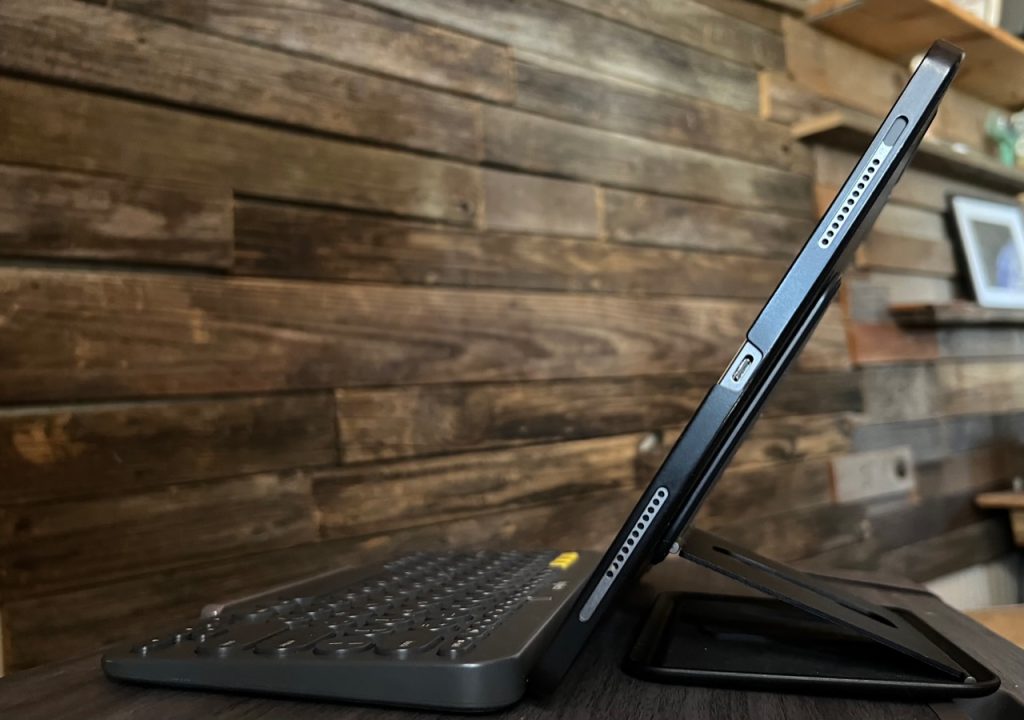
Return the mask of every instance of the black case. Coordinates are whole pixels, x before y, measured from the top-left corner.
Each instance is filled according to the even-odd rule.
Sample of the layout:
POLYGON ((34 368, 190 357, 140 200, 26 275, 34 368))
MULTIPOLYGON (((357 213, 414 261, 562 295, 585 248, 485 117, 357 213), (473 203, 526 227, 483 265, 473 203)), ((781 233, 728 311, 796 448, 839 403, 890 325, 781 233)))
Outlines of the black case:
POLYGON ((694 593, 665 593, 659 596, 623 666, 626 671, 639 678, 659 682, 749 689, 767 691, 898 700, 935 701, 992 694, 1001 684, 994 672, 908 611, 889 607, 971 674, 972 682, 956 681, 905 655, 830 622, 805 613, 773 598, 713 595, 694 593))

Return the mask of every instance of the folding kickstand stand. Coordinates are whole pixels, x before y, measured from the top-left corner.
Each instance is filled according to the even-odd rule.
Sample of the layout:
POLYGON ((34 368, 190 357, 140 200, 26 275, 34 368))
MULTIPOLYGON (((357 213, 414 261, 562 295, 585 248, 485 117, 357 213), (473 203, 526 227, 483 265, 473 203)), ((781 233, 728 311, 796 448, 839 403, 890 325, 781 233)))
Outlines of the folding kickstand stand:
POLYGON ((626 661, 626 669, 641 678, 669 683, 717 685, 789 692, 805 692, 905 699, 943 699, 991 694, 999 685, 999 678, 971 655, 909 611, 889 609, 856 596, 833 583, 782 565, 706 532, 690 529, 671 549, 681 557, 770 596, 783 604, 767 598, 687 592, 663 593, 656 602, 626 661))

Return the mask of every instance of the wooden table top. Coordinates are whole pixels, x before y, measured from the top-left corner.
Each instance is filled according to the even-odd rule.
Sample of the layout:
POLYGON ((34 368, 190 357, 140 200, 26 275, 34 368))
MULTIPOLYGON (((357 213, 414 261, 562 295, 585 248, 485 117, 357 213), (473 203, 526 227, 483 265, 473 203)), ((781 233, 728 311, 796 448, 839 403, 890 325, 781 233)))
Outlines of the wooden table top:
MULTIPOLYGON (((679 589, 681 576, 687 586, 707 591, 744 592, 739 586, 673 558, 651 571, 624 605, 600 629, 556 692, 546 700, 528 696, 512 709, 486 717, 524 719, 664 718, 698 720, 795 719, 952 720, 1024 717, 1024 652, 927 593, 898 587, 874 588, 857 585, 856 592, 871 600, 908 607, 979 658, 1004 679, 999 692, 985 699, 936 705, 905 704, 665 685, 637 681, 620 670, 619 664, 633 638, 637 623, 659 589, 679 589)), ((431 713, 122 685, 107 680, 101 672, 98 653, 0 679, 0 717, 22 720, 97 718, 120 720, 191 718, 258 719, 316 718, 408 720, 444 717, 431 713)))

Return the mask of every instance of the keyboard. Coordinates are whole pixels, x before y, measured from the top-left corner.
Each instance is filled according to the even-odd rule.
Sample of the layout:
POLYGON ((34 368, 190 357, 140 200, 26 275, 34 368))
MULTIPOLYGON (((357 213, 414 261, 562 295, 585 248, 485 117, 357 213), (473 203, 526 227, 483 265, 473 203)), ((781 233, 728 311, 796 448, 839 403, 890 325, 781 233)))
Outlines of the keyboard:
POLYGON ((468 553, 414 553, 385 564, 331 572, 240 599, 207 606, 196 621, 111 650, 103 656, 103 670, 114 679, 181 687, 248 692, 437 709, 476 711, 502 708, 517 702, 525 692, 527 675, 599 560, 599 553, 485 552, 468 553))

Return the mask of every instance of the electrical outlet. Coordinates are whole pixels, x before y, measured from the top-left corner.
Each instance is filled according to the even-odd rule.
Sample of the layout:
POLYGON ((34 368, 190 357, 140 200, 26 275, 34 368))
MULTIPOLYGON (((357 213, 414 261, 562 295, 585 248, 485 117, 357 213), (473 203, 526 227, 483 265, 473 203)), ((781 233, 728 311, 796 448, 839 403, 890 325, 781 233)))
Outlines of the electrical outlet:
POLYGON ((833 493, 836 501, 841 503, 886 498, 896 495, 909 494, 915 490, 916 484, 912 451, 909 446, 900 446, 882 450, 848 454, 833 458, 832 463, 833 493))

